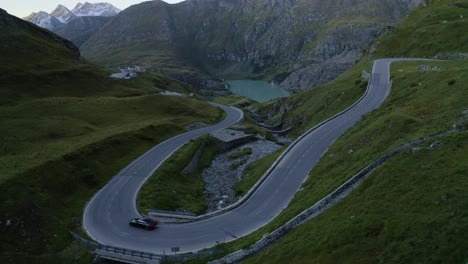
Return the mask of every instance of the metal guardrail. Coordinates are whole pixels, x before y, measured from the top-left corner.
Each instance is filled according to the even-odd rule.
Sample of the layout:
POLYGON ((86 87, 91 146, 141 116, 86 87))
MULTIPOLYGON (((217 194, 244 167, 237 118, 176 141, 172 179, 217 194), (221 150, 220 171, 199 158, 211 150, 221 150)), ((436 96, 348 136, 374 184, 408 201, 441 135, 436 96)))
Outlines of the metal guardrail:
POLYGON ((141 251, 131 250, 117 247, 101 245, 97 248, 97 250, 114 253, 123 255, 124 256, 138 257, 138 258, 154 260, 159 260, 164 259, 164 255, 155 254, 141 251))
POLYGON ((164 261, 169 261, 180 262, 184 261, 202 259, 218 254, 224 253, 228 250, 220 248, 216 248, 214 249, 213 249, 201 252, 193 253, 189 253, 170 255, 166 255, 161 259, 164 261))
POLYGON ((165 213, 170 214, 174 215, 174 214, 178 215, 187 216, 194 216, 194 217, 198 215, 192 213, 186 212, 167 211, 162 210, 148 209, 146 210, 149 212, 158 213, 167 214, 165 213))
POLYGON ((178 218, 183 219, 192 220, 196 219, 197 215, 196 214, 180 212, 170 211, 159 210, 151 209, 147 209, 148 215, 148 216, 153 217, 159 217, 178 218))
POLYGON ((102 251, 115 253, 120 254, 126 256, 138 257, 140 258, 154 260, 160 260, 164 258, 164 255, 155 254, 141 251, 132 250, 116 247, 104 245, 101 244, 93 241, 88 240, 71 231, 69 231, 71 237, 78 241, 81 244, 88 247, 93 248, 93 249, 102 251))
MULTIPOLYGON (((73 239, 74 239, 84 246, 94 249, 95 254, 99 255, 98 251, 114 253, 115 254, 119 254, 123 256, 140 258, 141 259, 157 260, 170 261, 180 261, 197 259, 201 259, 217 254, 226 252, 226 249, 221 248, 217 248, 205 251, 194 253, 189 253, 169 255, 163 254, 157 254, 141 251, 133 250, 117 247, 105 245, 86 239, 75 233, 69 230, 69 233, 73 239)), ((122 259, 122 261, 127 261, 126 259, 122 259)))

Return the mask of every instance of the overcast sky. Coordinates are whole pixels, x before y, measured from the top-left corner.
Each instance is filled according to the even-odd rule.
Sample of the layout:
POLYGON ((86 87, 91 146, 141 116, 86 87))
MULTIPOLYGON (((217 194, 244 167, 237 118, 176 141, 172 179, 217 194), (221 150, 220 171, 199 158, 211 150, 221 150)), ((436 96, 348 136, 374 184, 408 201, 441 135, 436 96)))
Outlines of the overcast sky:
MULTIPOLYGON (((70 10, 74 8, 78 2, 88 2, 93 3, 106 2, 110 3, 120 9, 124 9, 132 5, 147 1, 147 0, 84 0, 0 0, 0 8, 5 9, 8 13, 16 16, 21 18, 26 16, 33 12, 44 11, 49 13, 55 9, 57 5, 61 4, 65 6, 70 10)), ((181 2, 184 0, 162 0, 168 3, 176 3, 181 2)))

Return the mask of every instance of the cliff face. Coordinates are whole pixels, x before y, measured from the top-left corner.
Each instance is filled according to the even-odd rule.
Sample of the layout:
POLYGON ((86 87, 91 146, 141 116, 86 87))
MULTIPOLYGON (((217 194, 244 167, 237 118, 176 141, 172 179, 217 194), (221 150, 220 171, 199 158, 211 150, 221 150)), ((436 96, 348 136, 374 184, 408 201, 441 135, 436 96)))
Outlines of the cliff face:
POLYGON ((362 49, 367 47, 369 43, 384 32, 386 28, 407 14, 411 9, 425 3, 420 0, 338 0, 331 1, 316 0, 191 0, 170 6, 160 1, 146 2, 129 8, 116 17, 82 46, 83 54, 88 58, 97 62, 111 65, 128 62, 146 64, 147 67, 166 73, 180 74, 178 69, 183 68, 186 73, 207 78, 211 75, 223 78, 259 78, 279 82, 285 88, 296 90, 303 90, 328 81, 340 74, 357 60, 362 49))

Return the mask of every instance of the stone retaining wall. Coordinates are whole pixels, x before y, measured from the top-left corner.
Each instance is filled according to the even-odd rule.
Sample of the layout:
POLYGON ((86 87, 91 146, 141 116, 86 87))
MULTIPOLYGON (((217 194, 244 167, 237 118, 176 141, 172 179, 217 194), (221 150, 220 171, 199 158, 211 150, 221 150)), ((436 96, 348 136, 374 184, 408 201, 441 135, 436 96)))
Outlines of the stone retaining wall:
POLYGON ((209 141, 208 140, 204 140, 197 151, 192 159, 182 172, 183 175, 188 176, 195 172, 197 170, 198 166, 203 154, 203 152, 208 144, 209 144, 209 141))
POLYGON ((219 149, 223 152, 248 143, 254 141, 258 139, 256 135, 249 135, 244 137, 232 140, 231 141, 218 143, 216 144, 219 149))

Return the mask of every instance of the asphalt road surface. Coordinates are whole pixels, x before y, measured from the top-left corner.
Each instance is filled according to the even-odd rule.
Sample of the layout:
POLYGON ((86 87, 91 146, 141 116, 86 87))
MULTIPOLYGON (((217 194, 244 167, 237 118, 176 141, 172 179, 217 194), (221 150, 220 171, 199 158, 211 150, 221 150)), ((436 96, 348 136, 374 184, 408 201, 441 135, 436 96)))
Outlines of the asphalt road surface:
POLYGON ((390 92, 389 68, 391 62, 395 61, 412 59, 384 59, 375 61, 372 72, 372 78, 368 92, 364 98, 347 112, 331 120, 301 139, 281 161, 268 178, 250 198, 242 205, 232 211, 200 221, 183 224, 162 224, 155 231, 148 231, 130 227, 128 223, 130 219, 140 216, 136 208, 136 196, 142 184, 157 168, 168 157, 176 150, 191 139, 218 129, 232 125, 241 118, 241 113, 236 109, 228 107, 222 107, 227 113, 227 117, 224 121, 213 126, 190 132, 180 135, 160 144, 132 163, 118 174, 101 190, 94 196, 85 208, 83 224, 88 234, 102 244, 158 254, 169 253, 173 247, 179 247, 181 252, 195 251, 214 246, 218 242, 228 242, 247 235, 268 223, 286 208, 312 169, 331 144, 358 121, 367 113, 375 109, 383 102, 390 92))

